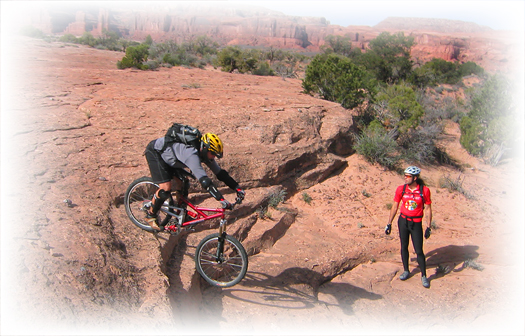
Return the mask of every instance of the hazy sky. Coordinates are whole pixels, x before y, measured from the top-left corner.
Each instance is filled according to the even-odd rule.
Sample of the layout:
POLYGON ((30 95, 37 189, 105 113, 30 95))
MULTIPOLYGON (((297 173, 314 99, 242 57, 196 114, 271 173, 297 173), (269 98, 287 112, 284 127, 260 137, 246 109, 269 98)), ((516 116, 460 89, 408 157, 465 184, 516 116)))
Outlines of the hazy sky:
POLYGON ((367 1, 347 0, 345 1, 237 1, 253 4, 282 12, 289 15, 324 17, 332 23, 343 26, 354 25, 362 25, 373 26, 388 17, 406 17, 437 18, 457 20, 472 22, 495 29, 517 29, 524 30, 525 0, 501 1, 485 1, 481 0, 475 1, 471 0, 465 1, 428 1, 424 0, 400 1, 367 1))

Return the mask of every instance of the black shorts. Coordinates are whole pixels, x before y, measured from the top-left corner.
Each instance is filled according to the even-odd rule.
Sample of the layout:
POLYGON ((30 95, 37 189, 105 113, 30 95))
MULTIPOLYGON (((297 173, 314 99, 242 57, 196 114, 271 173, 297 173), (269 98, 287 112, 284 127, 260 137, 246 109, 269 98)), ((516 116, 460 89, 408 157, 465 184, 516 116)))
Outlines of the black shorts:
POLYGON ((171 181, 173 177, 174 169, 165 162, 162 158, 160 153, 154 147, 155 139, 148 144, 144 153, 149 166, 150 172, 153 182, 158 184, 166 182, 171 181))

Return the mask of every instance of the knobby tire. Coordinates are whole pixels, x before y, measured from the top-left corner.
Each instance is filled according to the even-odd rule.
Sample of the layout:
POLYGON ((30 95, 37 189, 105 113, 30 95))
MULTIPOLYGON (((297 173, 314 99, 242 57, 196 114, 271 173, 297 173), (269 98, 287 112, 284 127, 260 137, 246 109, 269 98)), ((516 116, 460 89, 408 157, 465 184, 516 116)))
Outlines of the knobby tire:
POLYGON ((240 242, 235 238, 225 234, 223 259, 220 263, 216 259, 220 233, 214 233, 204 238, 199 244, 196 249, 195 256, 196 269, 207 282, 214 286, 221 287, 230 287, 235 285, 241 281, 246 274, 248 266, 248 259, 246 251, 240 242))
MULTIPOLYGON (((156 232, 147 223, 145 219, 146 213, 144 209, 144 204, 152 200, 153 196, 159 188, 159 186, 153 182, 150 177, 141 177, 130 184, 125 193, 124 202, 126 212, 131 221, 137 226, 142 229, 149 232, 156 232)), ((171 216, 159 210, 158 217, 159 225, 163 226, 169 223, 171 216)), ((165 202, 164 208, 173 203, 172 197, 165 202)))

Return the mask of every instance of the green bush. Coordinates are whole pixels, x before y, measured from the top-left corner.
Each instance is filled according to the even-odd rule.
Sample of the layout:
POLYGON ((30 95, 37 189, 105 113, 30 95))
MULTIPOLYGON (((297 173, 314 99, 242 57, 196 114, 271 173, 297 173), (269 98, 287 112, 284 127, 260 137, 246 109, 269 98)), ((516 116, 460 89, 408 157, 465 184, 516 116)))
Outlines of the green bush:
POLYGON ((254 56, 244 52, 238 47, 228 46, 219 52, 217 56, 217 65, 221 67, 223 71, 228 72, 232 72, 236 70, 241 73, 245 73, 250 72, 256 69, 256 65, 258 61, 254 56))
POLYGON ((260 62, 258 68, 252 71, 253 76, 254 75, 263 76, 273 76, 276 74, 275 73, 268 63, 264 62, 260 62))
POLYGON ((382 110, 378 116, 378 117, 385 126, 397 128, 400 133, 406 133, 410 129, 415 129, 419 124, 420 119, 424 113, 424 108, 419 104, 417 94, 411 87, 406 84, 399 84, 397 85, 390 85, 381 90, 376 97, 376 105, 382 106, 382 110))
POLYGON ((403 159, 408 162, 417 162, 423 164, 427 164, 436 161, 439 151, 436 145, 436 141, 442 130, 440 124, 430 124, 425 126, 421 126, 416 129, 412 129, 399 137, 398 144, 403 148, 402 153, 403 159))
POLYGON ((305 203, 310 204, 311 204, 312 200, 312 198, 307 192, 303 192, 302 197, 302 199, 305 203))
POLYGON ((308 66, 306 72, 302 85, 305 93, 312 94, 319 94, 323 99, 339 103, 344 107, 350 109, 354 108, 362 104, 366 98, 372 97, 375 91, 375 87, 366 72, 357 66, 348 58, 334 54, 321 54, 316 56, 308 66))
POLYGON ((78 40, 74 35, 70 34, 66 34, 62 36, 59 39, 60 42, 73 43, 78 43, 78 40))
POLYGON ((395 135, 394 131, 386 131, 379 122, 374 121, 358 136, 356 138, 354 148, 358 154, 362 155, 368 161, 372 163, 377 163, 389 169, 395 169, 400 159, 398 152, 399 148, 395 140, 394 141, 395 135))
POLYGON ((459 71, 461 77, 463 77, 471 75, 483 76, 485 73, 484 69, 482 67, 471 61, 467 62, 459 65, 458 69, 458 73, 459 71))
POLYGON ((144 44, 135 47, 131 46, 126 49, 126 56, 123 57, 122 60, 117 62, 117 68, 122 69, 133 67, 139 69, 146 70, 150 68, 144 64, 148 58, 148 45, 144 44))
POLYGON ((515 145, 519 130, 516 122, 515 115, 516 106, 514 105, 513 98, 511 94, 512 87, 509 81, 503 77, 498 75, 494 75, 489 77, 483 84, 481 88, 473 94, 471 101, 471 107, 466 116, 461 119, 460 126, 461 134, 460 143, 467 151, 473 155, 485 157, 491 164, 497 164, 504 152, 515 145))
POLYGON ((414 38, 410 36, 404 36, 403 32, 392 34, 384 32, 377 37, 369 42, 370 49, 359 57, 359 64, 361 64, 375 76, 378 81, 386 83, 396 83, 409 78, 411 74, 413 63, 410 56, 410 52, 411 48, 414 44, 414 38))
POLYGON ((89 45, 90 47, 94 47, 98 42, 96 38, 89 32, 84 32, 84 34, 79 38, 78 39, 78 43, 85 45, 89 45))
POLYGON ((271 194, 268 201, 268 206, 270 207, 277 208, 277 206, 285 201, 287 193, 285 190, 280 190, 271 194))
POLYGON ((441 59, 435 58, 420 67, 415 69, 410 76, 410 81, 415 85, 421 88, 429 86, 435 86, 439 84, 447 84, 454 85, 459 83, 463 77, 470 75, 475 75, 482 76, 484 73, 484 69, 475 63, 470 61, 462 64, 450 62, 441 59))
POLYGON ((20 29, 20 34, 28 37, 37 38, 41 39, 45 37, 45 35, 41 30, 36 28, 32 26, 26 26, 20 29))
POLYGON ((339 36, 329 35, 324 38, 325 45, 321 47, 323 51, 328 54, 333 53, 347 57, 352 58, 359 56, 361 54, 361 50, 357 47, 353 47, 351 40, 349 36, 339 36))

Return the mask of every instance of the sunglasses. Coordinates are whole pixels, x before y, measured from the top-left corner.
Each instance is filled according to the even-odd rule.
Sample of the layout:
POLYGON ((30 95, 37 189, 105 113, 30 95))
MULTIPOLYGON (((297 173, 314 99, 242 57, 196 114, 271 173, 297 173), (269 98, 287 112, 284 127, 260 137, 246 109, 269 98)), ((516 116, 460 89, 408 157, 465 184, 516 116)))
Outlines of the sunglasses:
POLYGON ((411 178, 414 176, 412 175, 404 175, 405 178, 411 178))

